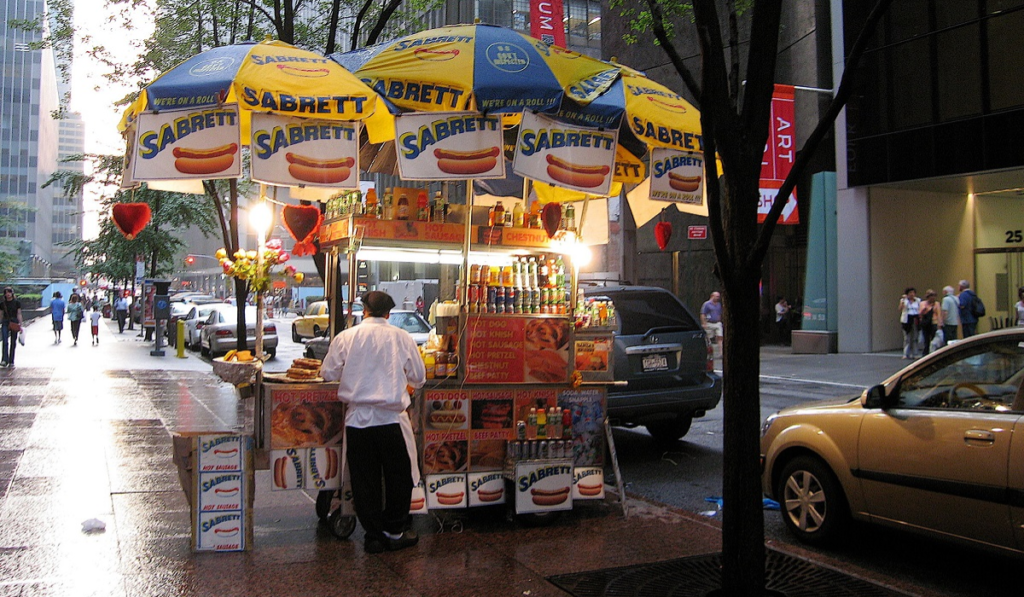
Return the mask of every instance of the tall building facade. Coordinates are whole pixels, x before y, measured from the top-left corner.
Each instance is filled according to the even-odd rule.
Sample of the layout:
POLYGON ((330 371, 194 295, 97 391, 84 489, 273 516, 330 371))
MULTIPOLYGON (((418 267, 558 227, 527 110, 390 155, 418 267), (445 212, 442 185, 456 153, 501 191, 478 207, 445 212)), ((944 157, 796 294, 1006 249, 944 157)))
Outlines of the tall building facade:
MULTIPOLYGON (((69 253, 72 249, 66 244, 83 238, 83 218, 84 214, 83 195, 81 190, 69 197, 58 187, 53 196, 51 241, 53 248, 53 276, 73 277, 77 270, 73 259, 69 253)), ((58 170, 80 174, 84 174, 84 160, 67 161, 70 157, 83 155, 85 151, 85 124, 79 113, 68 113, 59 121, 58 170)))
POLYGON ((23 265, 19 274, 28 277, 51 277, 54 249, 52 232, 54 189, 41 187, 56 169, 58 156, 58 123, 52 113, 59 108, 59 102, 53 52, 49 49, 36 49, 30 44, 42 40, 43 32, 14 30, 6 24, 15 20, 32 20, 44 13, 46 6, 42 0, 0 0, 5 25, 0 29, 0 63, 4 66, 0 81, 0 200, 18 208, 6 210, 6 226, 0 227, 0 237, 10 241, 1 249, 17 251, 22 258, 23 265))

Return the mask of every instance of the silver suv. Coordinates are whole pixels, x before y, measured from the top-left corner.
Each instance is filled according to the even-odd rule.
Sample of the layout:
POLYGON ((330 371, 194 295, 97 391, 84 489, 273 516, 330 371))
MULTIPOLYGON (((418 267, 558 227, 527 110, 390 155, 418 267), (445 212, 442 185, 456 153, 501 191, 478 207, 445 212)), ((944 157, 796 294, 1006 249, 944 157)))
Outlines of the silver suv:
POLYGON ((680 439, 689 431, 693 418, 702 416, 717 406, 721 398, 721 378, 714 373, 712 349, 698 320, 676 296, 663 288, 640 286, 604 286, 600 287, 583 287, 586 298, 611 299, 614 303, 618 326, 615 336, 614 357, 614 380, 627 384, 608 387, 608 413, 613 425, 631 427, 643 425, 656 440, 668 442, 680 439))

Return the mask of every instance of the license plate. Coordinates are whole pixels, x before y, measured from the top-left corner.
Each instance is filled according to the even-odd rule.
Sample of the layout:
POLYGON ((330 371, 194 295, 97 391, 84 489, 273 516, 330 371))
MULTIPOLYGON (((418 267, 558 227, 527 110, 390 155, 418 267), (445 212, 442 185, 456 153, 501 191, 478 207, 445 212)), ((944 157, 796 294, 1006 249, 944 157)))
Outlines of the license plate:
POLYGON ((667 355, 660 354, 644 355, 642 361, 642 365, 643 371, 664 371, 668 369, 667 355))

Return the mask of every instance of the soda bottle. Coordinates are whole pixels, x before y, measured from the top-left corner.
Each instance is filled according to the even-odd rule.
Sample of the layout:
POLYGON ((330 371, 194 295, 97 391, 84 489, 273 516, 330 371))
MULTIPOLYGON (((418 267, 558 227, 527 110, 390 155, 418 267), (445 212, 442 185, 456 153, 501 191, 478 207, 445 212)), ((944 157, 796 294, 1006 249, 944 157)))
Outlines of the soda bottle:
POLYGON ((374 219, 378 217, 378 199, 374 188, 369 188, 366 194, 366 199, 365 216, 368 218, 374 219))
POLYGON ((576 232, 575 215, 575 209, 571 203, 567 203, 565 209, 565 214, 566 230, 570 232, 576 232))
POLYGON ((504 226, 505 211, 501 201, 497 201, 493 209, 490 213, 491 217, 489 222, 489 226, 504 226))
POLYGON ((442 195, 441 191, 436 191, 434 199, 434 205, 432 211, 432 221, 439 223, 445 223, 447 216, 447 205, 442 195))
POLYGON ((383 220, 393 220, 395 216, 393 196, 392 193, 386 193, 384 198, 383 213, 383 220))
POLYGON ((519 228, 523 228, 525 223, 525 212, 523 206, 521 202, 516 202, 513 211, 513 227, 519 228))
POLYGON ((355 216, 362 216, 363 210, 362 196, 361 192, 357 190, 352 193, 351 202, 351 214, 355 216))
POLYGON ((542 438, 547 437, 547 411, 543 408, 536 409, 537 431, 537 436, 542 438))

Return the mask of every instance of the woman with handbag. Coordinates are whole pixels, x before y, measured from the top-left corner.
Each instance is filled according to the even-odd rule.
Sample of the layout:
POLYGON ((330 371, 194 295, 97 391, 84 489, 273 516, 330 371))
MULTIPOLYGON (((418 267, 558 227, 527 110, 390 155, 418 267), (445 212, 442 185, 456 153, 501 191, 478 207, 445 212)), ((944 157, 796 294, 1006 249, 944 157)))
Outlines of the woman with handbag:
POLYGON ((18 341, 18 336, 21 331, 22 323, 22 307, 11 287, 5 287, 3 298, 0 302, 0 314, 2 318, 0 322, 0 334, 2 334, 2 361, 0 361, 0 367, 14 367, 15 352, 18 341))
POLYGON ((901 297, 899 305, 900 313, 900 321, 904 336, 903 351, 903 359, 913 359, 917 357, 918 349, 918 325, 921 300, 916 297, 916 290, 912 287, 908 287, 905 292, 901 297))

